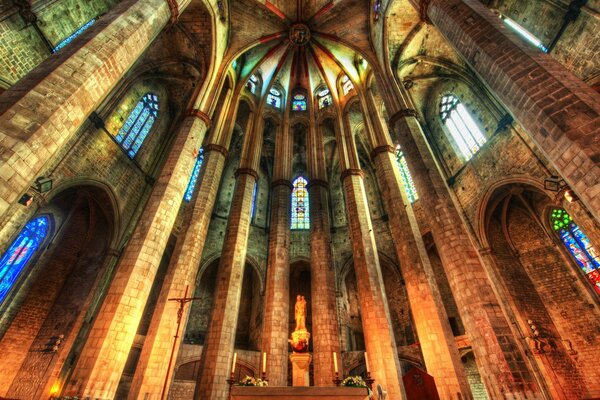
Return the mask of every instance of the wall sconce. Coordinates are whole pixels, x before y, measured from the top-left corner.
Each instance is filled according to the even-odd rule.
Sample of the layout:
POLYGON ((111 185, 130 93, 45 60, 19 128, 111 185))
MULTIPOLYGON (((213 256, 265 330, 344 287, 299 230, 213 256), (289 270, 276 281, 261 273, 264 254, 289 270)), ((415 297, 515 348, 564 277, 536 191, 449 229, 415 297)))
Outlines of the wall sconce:
POLYGON ((35 188, 39 193, 43 193, 47 192, 51 190, 53 186, 53 182, 52 179, 44 177, 38 177, 35 182, 35 188))
POLYGON ((556 192, 560 191, 562 188, 566 186, 566 185, 563 179, 561 179, 557 176, 552 175, 544 180, 544 189, 556 192))
POLYGON ((574 202, 579 200, 578 196, 574 193, 572 189, 567 189, 566 191, 565 189, 564 195, 565 199, 570 203, 574 202))

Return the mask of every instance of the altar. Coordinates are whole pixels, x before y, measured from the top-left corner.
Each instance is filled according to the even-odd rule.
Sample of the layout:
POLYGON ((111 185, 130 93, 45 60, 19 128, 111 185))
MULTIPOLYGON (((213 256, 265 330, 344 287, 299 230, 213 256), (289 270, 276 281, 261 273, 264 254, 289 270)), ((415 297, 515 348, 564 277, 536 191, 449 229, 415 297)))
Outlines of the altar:
POLYGON ((231 400, 260 400, 264 399, 273 400, 283 400, 287 399, 296 400, 310 400, 314 399, 321 400, 368 400, 368 391, 366 388, 346 387, 262 387, 240 386, 233 386, 231 389, 231 400))

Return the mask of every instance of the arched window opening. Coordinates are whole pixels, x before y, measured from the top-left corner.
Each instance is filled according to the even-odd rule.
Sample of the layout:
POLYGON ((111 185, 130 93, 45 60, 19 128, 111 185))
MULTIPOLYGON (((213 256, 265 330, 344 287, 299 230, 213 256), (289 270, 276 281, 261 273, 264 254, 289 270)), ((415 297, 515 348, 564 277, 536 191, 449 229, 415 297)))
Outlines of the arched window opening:
POLYGON ((142 98, 128 117, 124 124, 121 128, 115 139, 127 153, 130 158, 134 158, 153 125, 158 115, 159 106, 158 102, 158 98, 155 94, 147 93, 142 98))
POLYGON ((258 187, 258 183, 256 182, 255 182, 253 191, 253 195, 252 199, 251 208, 250 214, 251 218, 254 218, 256 210, 257 192, 258 187))
POLYGON ((322 109, 332 104, 332 98, 329 89, 326 88, 317 93, 318 101, 318 105, 319 109, 322 109))
POLYGON ((396 158, 406 192, 408 198, 411 204, 418 200, 418 196, 417 191, 415 186, 405 157, 401 149, 400 145, 396 145, 396 158))
POLYGON ((307 109, 307 105, 306 98, 307 97, 302 94, 295 94, 292 100, 292 110, 295 111, 306 111, 307 109))
POLYGON ((204 156, 203 148, 200 148, 196 160, 186 191, 184 195, 184 200, 187 202, 191 201, 199 174, 201 167, 203 162, 204 156))
POLYGON ((551 215, 551 223, 554 230, 558 235, 566 247, 588 278, 598 295, 600 295, 600 260, 598 254, 590 242, 587 236, 584 234, 566 211, 562 209, 553 209, 551 215))
POLYGON ((249 79, 246 84, 247 89, 253 94, 256 94, 256 90, 258 82, 258 78, 254 75, 251 75, 249 79))
POLYGON ((309 201, 307 186, 308 183, 306 179, 301 176, 294 180, 291 201, 291 229, 296 230, 304 230, 310 228, 309 201))
POLYGON ((344 95, 347 95, 350 91, 350 90, 354 89, 354 87, 351 81, 347 75, 343 75, 345 76, 342 79, 343 91, 344 95))
POLYGON ((96 18, 94 18, 87 22, 76 30, 76 31, 58 43, 54 48, 54 53, 58 52, 60 50, 70 44, 74 39, 80 35, 91 26, 96 22, 96 18))
POLYGON ((274 88, 271 88, 269 93, 267 97, 267 103, 273 107, 279 109, 281 108, 281 98, 282 96, 280 91, 274 88))
POLYGON ((516 22, 502 14, 499 14, 499 16, 507 26, 517 33, 523 38, 538 48, 546 54, 549 50, 544 46, 542 42, 527 30, 520 25, 516 22))
POLYGON ((445 125, 450 132, 460 151, 464 157, 468 160, 476 153, 487 140, 469 113, 456 96, 452 94, 448 94, 442 97, 440 108, 440 116, 445 125))
POLYGON ((31 259, 48 234, 49 230, 49 219, 45 216, 40 216, 27 223, 0 260, 0 304, 2 304, 11 289, 25 267, 31 259))

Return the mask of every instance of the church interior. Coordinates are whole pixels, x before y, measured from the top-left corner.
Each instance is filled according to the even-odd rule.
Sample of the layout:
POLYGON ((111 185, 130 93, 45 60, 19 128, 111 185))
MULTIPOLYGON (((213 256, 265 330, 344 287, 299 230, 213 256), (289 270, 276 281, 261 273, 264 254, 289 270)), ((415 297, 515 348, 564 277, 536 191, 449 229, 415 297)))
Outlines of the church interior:
POLYGON ((318 399, 342 399, 317 394, 339 390, 356 376, 373 389, 372 398, 393 400, 600 399, 600 71, 600 0, 1 0, 0 11, 0 399, 46 399, 243 400, 250 391, 289 387, 290 399, 304 386, 318 399))

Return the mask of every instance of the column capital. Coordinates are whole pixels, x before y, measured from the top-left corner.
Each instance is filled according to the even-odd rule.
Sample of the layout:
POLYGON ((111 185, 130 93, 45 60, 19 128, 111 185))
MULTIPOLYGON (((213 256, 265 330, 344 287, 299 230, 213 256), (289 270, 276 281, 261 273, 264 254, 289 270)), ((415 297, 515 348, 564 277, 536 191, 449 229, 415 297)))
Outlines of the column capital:
POLYGON ((205 113, 202 111, 198 109, 191 109, 187 111, 186 117, 195 117, 200 119, 206 124, 207 128, 210 128, 211 124, 211 120, 209 116, 205 113))
POLYGON ((418 112, 414 109, 410 108, 406 108, 398 111, 390 117, 390 122, 392 125, 396 123, 400 118, 413 117, 418 118, 418 112))
POLYGON ((354 175, 359 176, 362 178, 364 178, 364 174, 362 170, 357 168, 348 168, 341 173, 340 178, 342 181, 345 180, 346 177, 354 175))
POLYGON ((291 190, 293 189, 293 185, 292 184, 289 180, 283 179, 278 179, 271 182, 271 188, 273 189, 278 186, 286 186, 291 190))
POLYGON ((321 187, 327 189, 329 188, 329 184, 326 180, 318 179, 313 179, 308 182, 307 189, 309 189, 313 187, 321 187))
POLYGON ((235 172, 235 174, 234 174, 236 178, 244 174, 250 175, 254 177, 257 182, 259 178, 258 172, 251 168, 238 168, 235 172))
POLYGON ((228 150, 224 147, 220 145, 212 143, 205 146, 204 147, 204 151, 207 152, 215 151, 221 154, 226 158, 227 158, 228 154, 228 150))
POLYGON ((382 145, 373 149, 370 154, 370 158, 373 160, 380 154, 384 153, 388 153, 388 152, 393 154, 395 152, 395 148, 391 145, 382 145))

